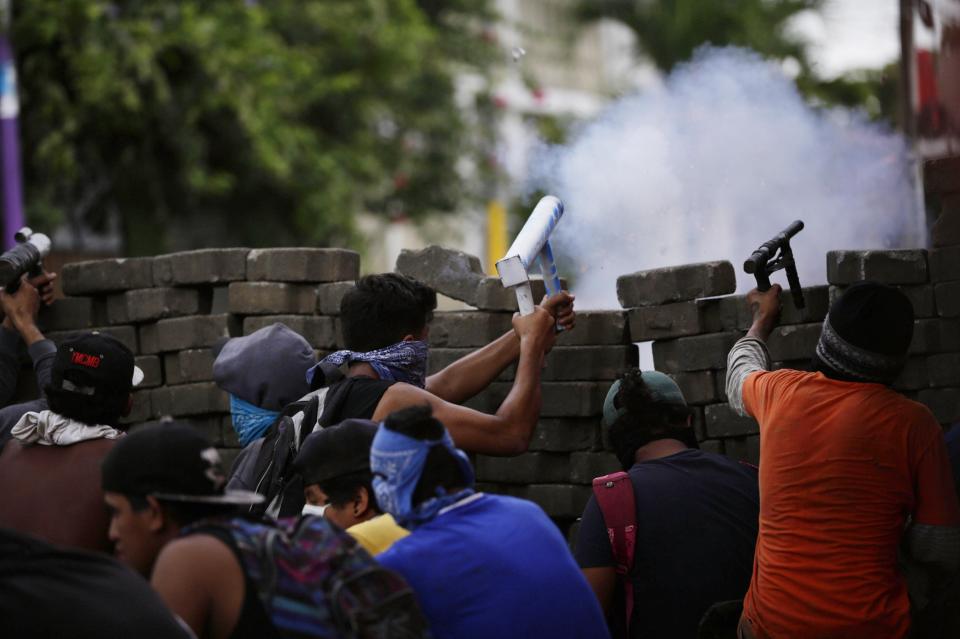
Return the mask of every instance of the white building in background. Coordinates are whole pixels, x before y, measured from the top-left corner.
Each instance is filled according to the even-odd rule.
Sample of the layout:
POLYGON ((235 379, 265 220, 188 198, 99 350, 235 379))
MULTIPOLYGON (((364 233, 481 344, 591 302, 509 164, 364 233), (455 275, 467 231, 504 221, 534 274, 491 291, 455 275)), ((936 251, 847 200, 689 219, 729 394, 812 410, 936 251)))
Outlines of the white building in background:
MULTIPOLYGON (((371 272, 391 271, 402 248, 416 249, 435 243, 477 255, 490 273, 492 267, 490 233, 490 205, 504 205, 523 192, 529 171, 532 151, 540 142, 535 120, 537 116, 548 116, 563 120, 583 120, 596 115, 613 96, 660 81, 652 66, 638 66, 633 34, 628 27, 608 19, 589 25, 578 23, 571 14, 576 0, 497 0, 496 7, 501 17, 495 28, 495 38, 505 61, 494 72, 491 89, 484 78, 464 73, 458 79, 459 102, 468 110, 476 94, 489 89, 500 107, 494 155, 507 178, 493 193, 485 194, 489 199, 487 205, 471 203, 458 213, 434 216, 418 223, 406 220, 392 222, 375 215, 362 215, 359 226, 367 241, 367 251, 362 264, 371 272)), ((464 166, 464 173, 469 177, 471 169, 464 166)))

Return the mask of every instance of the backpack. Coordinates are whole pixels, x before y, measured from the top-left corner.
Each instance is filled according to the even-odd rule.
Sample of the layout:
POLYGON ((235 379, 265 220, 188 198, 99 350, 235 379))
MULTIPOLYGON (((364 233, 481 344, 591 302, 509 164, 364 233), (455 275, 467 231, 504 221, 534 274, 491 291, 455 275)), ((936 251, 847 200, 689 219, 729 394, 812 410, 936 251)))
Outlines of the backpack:
POLYGON ((353 639, 417 639, 430 637, 429 625, 422 613, 412 590, 401 576, 381 566, 346 533, 335 528, 322 517, 307 516, 266 522, 242 518, 201 522, 187 531, 194 532, 213 529, 230 535, 249 583, 255 584, 259 600, 279 635, 287 639, 304 639, 321 637, 353 639))
POLYGON ((603 516, 613 553, 616 572, 625 592, 626 630, 628 636, 634 606, 633 585, 631 574, 633 570, 637 531, 636 508, 633 485, 627 472, 619 471, 614 473, 593 479, 592 485, 595 498, 603 516))

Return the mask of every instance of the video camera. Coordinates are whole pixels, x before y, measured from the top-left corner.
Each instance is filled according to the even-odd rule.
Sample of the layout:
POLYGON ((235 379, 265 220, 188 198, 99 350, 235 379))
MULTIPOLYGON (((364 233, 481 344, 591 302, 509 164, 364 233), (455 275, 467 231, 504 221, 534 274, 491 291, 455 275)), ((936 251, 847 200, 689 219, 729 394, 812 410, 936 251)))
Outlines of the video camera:
POLYGON ((7 251, 0 255, 0 285, 4 286, 8 294, 13 294, 19 289, 21 278, 25 274, 29 277, 39 276, 43 273, 42 260, 49 254, 52 244, 50 238, 42 233, 35 233, 28 227, 24 227, 15 234, 16 245, 7 251))
POLYGON ((781 269, 785 270, 789 286, 796 308, 802 310, 805 306, 803 292, 800 284, 795 261, 789 240, 804 228, 804 221, 796 220, 783 231, 770 240, 762 244, 744 263, 744 272, 755 275, 758 291, 766 291, 771 287, 770 274, 781 269))

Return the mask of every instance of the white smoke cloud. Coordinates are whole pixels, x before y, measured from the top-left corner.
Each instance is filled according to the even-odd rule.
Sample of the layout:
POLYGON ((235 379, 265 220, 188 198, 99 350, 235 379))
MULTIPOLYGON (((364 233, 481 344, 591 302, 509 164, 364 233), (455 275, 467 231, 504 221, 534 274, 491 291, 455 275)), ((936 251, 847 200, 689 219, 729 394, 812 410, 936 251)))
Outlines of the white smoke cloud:
MULTIPOLYGON (((885 248, 920 241, 907 146, 901 137, 848 111, 811 109, 779 67, 746 50, 709 48, 701 50, 690 63, 677 69, 660 88, 620 99, 595 120, 582 126, 566 146, 543 148, 537 155, 530 187, 543 188, 564 200, 566 212, 553 237, 561 273, 575 277, 579 308, 618 308, 615 290, 616 276, 639 270, 716 259, 732 260, 738 272, 740 293, 752 287, 753 278, 741 272, 742 263, 752 250, 798 218, 807 226, 792 242, 804 286, 826 282, 825 253, 832 249, 885 248)), ((773 279, 785 283, 781 273, 773 279)))

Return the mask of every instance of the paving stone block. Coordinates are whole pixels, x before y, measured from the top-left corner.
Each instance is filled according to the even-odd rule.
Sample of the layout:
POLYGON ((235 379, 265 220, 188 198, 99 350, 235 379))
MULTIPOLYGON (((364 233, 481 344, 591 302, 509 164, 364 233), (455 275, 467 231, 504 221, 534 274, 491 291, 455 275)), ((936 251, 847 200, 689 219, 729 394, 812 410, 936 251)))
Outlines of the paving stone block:
MULTIPOLYGON (((180 418, 176 421, 187 425, 195 429, 211 442, 215 446, 225 446, 221 430, 222 420, 220 416, 213 415, 207 416, 186 417, 180 418)), ((227 467, 222 470, 226 471, 227 467)))
POLYGON ((926 359, 926 370, 930 386, 936 387, 953 386, 960 387, 960 353, 948 353, 932 355, 926 359))
POLYGON ((927 363, 929 359, 922 357, 912 357, 908 359, 903 370, 893 384, 893 388, 900 391, 913 391, 923 389, 930 386, 930 382, 927 363))
POLYGON ((104 299, 104 308, 106 312, 106 322, 109 324, 127 324, 132 322, 127 312, 127 304, 125 292, 107 295, 104 299))
POLYGON ((512 318, 510 314, 504 313, 462 312, 440 312, 435 314, 430 326, 428 339, 431 347, 450 347, 455 348, 484 346, 493 341, 508 331, 512 331, 512 318))
POLYGON ((725 454, 724 444, 724 440, 714 439, 710 439, 708 440, 703 440, 699 442, 699 446, 702 451, 717 454, 725 454))
POLYGON ((626 312, 619 311, 577 311, 576 324, 573 330, 563 332, 557 335, 556 345, 561 346, 594 345, 606 345, 625 344, 630 342, 627 325, 626 312))
MULTIPOLYGON (((936 309, 934 290, 933 286, 927 285, 905 285, 897 286, 893 286, 904 293, 911 302, 914 310, 914 314, 915 318, 928 318, 937 316, 936 309)), ((830 299, 831 305, 846 290, 847 286, 830 286, 830 299)))
POLYGON ((760 457, 760 438, 756 435, 751 436, 735 438, 724 440, 724 451, 727 456, 737 461, 741 461, 746 462, 755 466, 759 465, 760 457))
POLYGON ((256 330, 278 322, 283 324, 306 339, 315 348, 332 349, 336 347, 338 340, 336 325, 334 319, 330 317, 295 315, 270 315, 266 316, 247 317, 243 320, 243 327, 244 335, 248 335, 256 330))
MULTIPOLYGON (((610 384, 594 382, 543 382, 541 386, 542 405, 540 417, 587 417, 601 415, 604 398, 610 384)), ((465 404, 470 407, 488 413, 494 413, 508 394, 512 385, 508 383, 496 382, 465 404)))
POLYGON ((758 423, 753 418, 740 416, 733 411, 728 404, 713 404, 704 407, 706 435, 710 438, 724 438, 758 434, 759 430, 758 423))
POLYGON ((581 516, 584 508, 592 493, 592 489, 588 486, 557 484, 532 484, 525 486, 517 486, 509 491, 510 495, 532 501, 540 506, 550 518, 574 519, 581 516))
POLYGON ((178 286, 196 284, 207 284, 245 280, 249 248, 220 248, 187 251, 157 256, 154 261, 153 272, 154 285, 159 287, 178 286))
POLYGON ((177 417, 229 412, 229 402, 227 393, 221 390, 212 382, 160 387, 152 391, 153 414, 156 418, 166 415, 177 417))
POLYGON ((588 381, 615 380, 624 370, 638 365, 639 355, 635 345, 628 346, 602 346, 556 347, 547 355, 546 366, 542 374, 542 379, 548 381, 588 381))
POLYGON ((628 318, 631 341, 638 342, 700 334, 704 329, 701 319, 701 313, 697 303, 690 301, 654 306, 635 308, 628 311, 628 318))
POLYGON ((703 406, 690 406, 691 414, 691 426, 693 427, 695 436, 698 442, 707 439, 703 406))
POLYGON ((737 333, 719 333, 657 341, 653 345, 653 356, 656 369, 663 372, 675 372, 725 368, 727 356, 731 347, 743 335, 737 333))
POLYGON ((164 368, 166 375, 166 385, 173 385, 209 381, 213 380, 213 363, 215 358, 211 349, 204 348, 200 349, 189 349, 173 353, 168 353, 163 356, 164 368))
POLYGON ((88 328, 100 323, 108 323, 105 318, 95 317, 95 310, 94 299, 87 297, 65 297, 57 299, 51 306, 41 306, 38 315, 38 325, 42 331, 53 331, 72 330, 88 328))
POLYGON ((51 331, 44 336, 53 341, 58 345, 67 339, 93 332, 97 332, 112 336, 130 349, 132 353, 137 354, 138 350, 137 330, 132 326, 110 326, 106 327, 97 327, 86 329, 63 331, 51 331))
POLYGON ((732 264, 727 261, 715 261, 647 270, 621 276, 617 280, 617 294, 622 307, 629 308, 658 305, 666 303, 693 300, 699 298, 730 294, 736 291, 736 278, 732 264))
POLYGON ((927 266, 926 251, 922 249, 902 249, 898 250, 832 251, 827 253, 827 274, 829 284, 845 285, 864 280, 872 280, 890 284, 921 284, 927 281, 927 266))
POLYGON ((130 412, 125 416, 121 417, 119 421, 122 424, 127 426, 148 420, 153 416, 152 401, 152 390, 145 389, 132 392, 133 399, 130 412))
POLYGON ((233 282, 228 286, 229 312, 242 315, 302 314, 313 315, 316 305, 316 288, 308 285, 257 281, 259 282, 233 282))
POLYGON ((931 281, 938 282, 960 280, 960 245, 929 250, 928 260, 931 281))
POLYGON ((153 286, 152 271, 153 258, 120 258, 114 259, 70 263, 63 266, 61 273, 61 284, 64 294, 70 296, 144 288, 153 286))
POLYGON ((780 361, 791 360, 800 360, 812 357, 821 333, 822 325, 818 324, 806 324, 779 326, 773 331, 767 343, 768 349, 772 360, 780 361))
POLYGON ((960 420, 960 389, 956 388, 934 388, 920 391, 917 395, 917 400, 926 405, 941 424, 949 424, 960 420))
POLYGON ((481 481, 493 481, 503 483, 529 484, 534 482, 545 483, 561 483, 569 480, 570 472, 569 455, 563 454, 538 452, 524 454, 514 457, 494 457, 482 455, 477 455, 475 464, 477 479, 481 481))
POLYGON ((570 479, 573 483, 591 485, 594 478, 603 476, 618 471, 623 470, 616 456, 608 452, 575 452, 570 455, 569 465, 570 469, 570 479))
MULTIPOLYGON (((126 322, 137 322, 152 321, 165 318, 196 314, 200 312, 200 294, 196 289, 178 288, 153 288, 127 291, 122 296, 122 303, 126 306, 125 311, 121 315, 126 318, 126 322)), ((108 301, 108 315, 110 312, 110 301, 119 296, 109 296, 108 301)))
POLYGON ((567 452, 579 450, 590 450, 599 445, 599 423, 597 418, 544 418, 539 421, 530 443, 529 450, 534 451, 559 452, 567 452))
POLYGON ((949 157, 924 161, 923 168, 924 189, 926 193, 939 195, 960 191, 960 157, 949 157))
POLYGON ((221 468, 228 469, 226 473, 227 476, 232 476, 235 462, 241 451, 241 448, 218 447, 217 450, 221 460, 221 468))
POLYGON ((359 254, 351 250, 326 248, 276 248, 274 249, 255 249, 250 252, 247 259, 247 279, 251 281, 304 282, 335 282, 347 280, 354 280, 359 276, 360 260, 359 254))
POLYGON ((956 317, 960 316, 960 280, 955 281, 940 283, 935 286, 935 291, 937 311, 940 317, 956 317))
POLYGON ((239 319, 226 315, 208 315, 165 319, 152 324, 145 324, 140 329, 140 336, 144 340, 143 353, 148 354, 178 351, 188 349, 209 347, 224 337, 240 335, 239 319))
POLYGON ((210 309, 209 314, 224 314, 229 313, 229 287, 225 285, 211 287, 210 292, 210 309))
POLYGON ((395 270, 428 285, 439 293, 474 306, 477 306, 477 288, 486 277, 478 257, 459 251, 432 245, 420 250, 402 249, 397 259, 395 270))
POLYGON ((909 352, 913 354, 925 354, 960 351, 960 322, 956 319, 920 319, 914 321, 914 333, 909 352))
POLYGON ((344 295, 355 287, 355 282, 351 281, 344 281, 318 285, 317 290, 317 303, 316 310, 318 314, 336 316, 340 315, 340 305, 344 295))
POLYGON ((677 372, 670 375, 680 388, 687 403, 691 405, 697 405, 714 403, 718 401, 716 389, 715 372, 710 370, 688 372, 677 372))
POLYGON ((159 357, 152 355, 140 356, 135 358, 135 365, 143 371, 144 375, 144 379, 138 388, 152 388, 163 384, 163 376, 161 363, 159 357))
POLYGON ((930 242, 932 247, 939 248, 960 245, 960 193, 952 193, 941 197, 941 210, 930 231, 930 242))
MULTIPOLYGON (((475 298, 471 305, 480 310, 491 311, 503 311, 514 312, 518 310, 518 305, 516 299, 516 293, 511 289, 504 288, 499 278, 485 275, 479 282, 476 289, 475 298)), ((533 275, 530 279, 533 300, 539 303, 546 296, 546 288, 541 277, 533 275)), ((561 279, 561 286, 563 290, 568 290, 568 284, 565 279, 561 279)))

